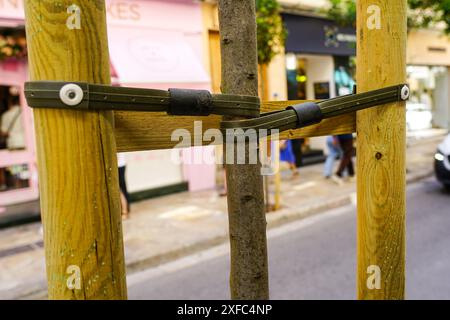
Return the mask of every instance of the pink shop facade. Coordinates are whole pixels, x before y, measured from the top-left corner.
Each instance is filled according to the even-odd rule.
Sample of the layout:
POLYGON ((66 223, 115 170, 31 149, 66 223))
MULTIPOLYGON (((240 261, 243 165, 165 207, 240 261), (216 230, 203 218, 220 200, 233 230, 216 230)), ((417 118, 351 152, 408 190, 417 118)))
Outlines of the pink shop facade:
MULTIPOLYGON (((139 1, 127 0, 107 0, 107 12, 109 47, 113 81, 116 85, 164 89, 172 87, 206 89, 211 90, 211 81, 204 64, 202 34, 203 30, 201 5, 191 0, 139 1)), ((214 157, 214 147, 200 147, 176 151, 164 150, 126 153, 127 169, 126 177, 130 194, 151 195, 153 190, 179 190, 186 189, 193 191, 213 188, 215 184, 216 165, 208 161, 203 164, 192 164, 188 159, 197 158, 214 157), (174 151, 181 160, 174 161, 174 151)), ((0 60, 0 90, 3 94, 0 99, 3 103, 3 111, 7 110, 7 97, 12 86, 20 90, 21 117, 26 147, 21 150, 0 149, 0 167, 4 173, 4 185, 0 193, 0 218, 9 206, 39 199, 38 180, 34 142, 32 111, 27 107, 22 92, 24 83, 27 79, 27 59, 7 58, 0 60), (15 179, 23 180, 18 183, 15 179)), ((0 0, 0 34, 14 31, 23 32, 24 27, 23 0, 0 0)))

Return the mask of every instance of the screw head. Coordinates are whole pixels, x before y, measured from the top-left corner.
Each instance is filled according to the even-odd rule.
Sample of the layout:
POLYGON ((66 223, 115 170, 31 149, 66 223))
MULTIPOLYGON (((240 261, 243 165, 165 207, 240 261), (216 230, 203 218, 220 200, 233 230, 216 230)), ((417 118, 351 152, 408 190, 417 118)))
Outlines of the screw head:
POLYGON ((408 100, 408 99, 410 95, 410 88, 406 85, 404 85, 401 90, 401 99, 404 101, 408 100))
POLYGON ((82 88, 76 84, 71 83, 65 85, 60 89, 59 96, 62 102, 67 105, 70 106, 75 106, 79 104, 83 99, 84 94, 82 88))

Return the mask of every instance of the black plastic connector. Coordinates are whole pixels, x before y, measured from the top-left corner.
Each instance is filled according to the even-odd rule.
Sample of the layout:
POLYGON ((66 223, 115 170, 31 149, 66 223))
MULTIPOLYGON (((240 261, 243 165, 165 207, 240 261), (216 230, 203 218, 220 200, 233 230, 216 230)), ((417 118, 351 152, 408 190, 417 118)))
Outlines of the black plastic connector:
POLYGON ((297 128, 301 128, 307 126, 318 123, 323 119, 323 115, 319 106, 319 105, 313 102, 304 103, 295 105, 287 107, 286 110, 293 110, 296 112, 298 120, 297 124, 297 128))
POLYGON ((182 115, 203 116, 207 116, 211 114, 212 104, 212 96, 210 92, 206 90, 199 90, 179 89, 169 88, 170 97, 169 108, 167 112, 170 115, 182 115))

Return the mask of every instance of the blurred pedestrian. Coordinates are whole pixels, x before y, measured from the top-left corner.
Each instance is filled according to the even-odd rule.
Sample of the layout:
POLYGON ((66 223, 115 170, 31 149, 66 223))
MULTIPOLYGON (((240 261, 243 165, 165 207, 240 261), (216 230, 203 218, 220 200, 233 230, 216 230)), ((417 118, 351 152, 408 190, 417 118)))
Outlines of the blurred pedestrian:
POLYGON ((343 175, 345 170, 347 170, 348 176, 351 182, 354 178, 354 168, 352 159, 353 153, 353 134, 343 134, 337 136, 338 138, 339 144, 342 151, 342 155, 340 163, 336 174, 332 176, 333 180, 340 185, 344 184, 343 183, 343 175))
POLYGON ((124 219, 128 219, 129 217, 130 207, 129 202, 130 200, 125 177, 126 163, 126 159, 124 154, 123 153, 119 153, 117 154, 118 162, 119 177, 120 197, 121 202, 122 218, 124 219))
POLYGON ((25 141, 23 125, 21 119, 21 113, 20 100, 18 95, 10 95, 8 106, 8 110, 2 114, 1 119, 0 133, 2 137, 6 140, 6 146, 8 150, 19 150, 25 148, 25 141))
POLYGON ((0 168, 0 191, 5 191, 7 189, 6 178, 6 172, 5 168, 0 168))
POLYGON ((280 161, 287 162, 291 171, 293 176, 297 176, 298 174, 296 163, 295 154, 294 156, 292 145, 290 140, 283 140, 285 141, 280 141, 280 161))
POLYGON ((326 141, 328 152, 324 167, 324 176, 327 180, 328 179, 332 176, 334 168, 334 163, 338 156, 341 156, 342 151, 341 150, 337 136, 327 136, 326 141))

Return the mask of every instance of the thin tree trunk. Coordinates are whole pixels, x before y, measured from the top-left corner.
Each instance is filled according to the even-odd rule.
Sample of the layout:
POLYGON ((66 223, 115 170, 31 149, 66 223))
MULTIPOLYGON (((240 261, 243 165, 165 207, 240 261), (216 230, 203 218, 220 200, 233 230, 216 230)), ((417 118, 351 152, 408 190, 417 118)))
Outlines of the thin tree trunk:
MULTIPOLYGON (((269 299, 266 224, 264 202, 263 181, 260 169, 261 165, 259 161, 255 164, 226 164, 226 174, 228 190, 229 231, 230 237, 231 263, 230 281, 231 295, 232 299, 269 299)), ((256 34, 255 0, 219 0, 219 15, 221 46, 222 72, 222 93, 258 96, 258 80, 256 34)), ((248 159, 248 143, 246 143, 246 159, 248 159)))

